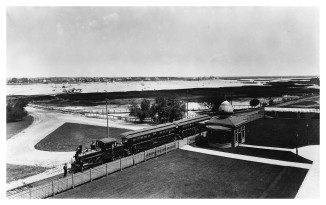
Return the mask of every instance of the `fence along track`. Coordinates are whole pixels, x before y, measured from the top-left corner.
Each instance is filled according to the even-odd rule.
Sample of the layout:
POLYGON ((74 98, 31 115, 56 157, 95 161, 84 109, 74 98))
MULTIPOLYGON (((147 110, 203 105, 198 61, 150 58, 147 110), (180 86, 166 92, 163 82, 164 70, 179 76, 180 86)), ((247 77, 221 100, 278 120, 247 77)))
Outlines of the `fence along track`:
MULTIPOLYGON (((177 149, 181 147, 195 142, 199 138, 199 134, 195 134, 197 135, 190 136, 183 139, 179 140, 156 147, 142 152, 107 163, 85 171, 68 176, 64 178, 51 181, 44 184, 33 187, 23 191, 7 195, 7 198, 45 198, 73 188, 96 179, 121 170, 167 153, 177 149)), ((246 117, 248 121, 253 121, 262 118, 264 115, 264 113, 258 113, 254 115, 250 115, 246 117)))
POLYGON ((59 179, 51 181, 41 185, 24 190, 20 192, 9 195, 7 198, 16 198, 14 199, 23 198, 35 198, 33 199, 42 198, 46 198, 57 194, 64 191, 71 189, 75 187, 89 182, 117 171, 120 171, 124 169, 135 165, 155 157, 165 154, 174 150, 178 148, 178 142, 176 141, 143 152, 116 160, 87 170, 83 172, 78 173, 59 179))

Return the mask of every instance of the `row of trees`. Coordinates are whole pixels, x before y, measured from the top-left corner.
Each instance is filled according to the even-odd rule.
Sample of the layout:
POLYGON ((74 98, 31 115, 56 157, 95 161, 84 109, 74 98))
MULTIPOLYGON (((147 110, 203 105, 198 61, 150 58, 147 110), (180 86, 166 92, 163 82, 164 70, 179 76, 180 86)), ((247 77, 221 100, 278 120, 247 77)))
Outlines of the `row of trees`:
POLYGON ((163 123, 168 122, 173 122, 174 120, 178 120, 183 118, 185 111, 186 113, 186 108, 185 103, 184 103, 178 99, 179 98, 175 96, 167 97, 161 97, 161 96, 156 98, 154 103, 151 104, 150 100, 144 99, 141 101, 140 106, 135 102, 133 102, 129 109, 130 111, 130 116, 133 116, 138 117, 141 122, 143 122, 146 118, 150 118, 155 122, 163 123))
MULTIPOLYGON (((182 119, 186 111, 186 105, 175 96, 169 97, 157 97, 153 103, 147 99, 143 99, 139 105, 134 100, 129 108, 130 116, 138 117, 141 123, 147 118, 151 118, 155 122, 163 123, 168 122, 172 122, 176 120, 182 119)), ((207 97, 203 98, 201 103, 209 109, 213 113, 218 113, 218 109, 222 102, 225 101, 225 97, 207 97)), ((265 102, 261 103, 259 99, 255 98, 249 101, 250 107, 255 107, 261 104, 261 106, 274 105, 274 100, 269 100, 268 104, 265 102)))
POLYGON ((24 99, 16 98, 18 99, 9 99, 7 100, 6 111, 6 121, 9 122, 16 121, 20 120, 27 115, 27 111, 25 109, 28 103, 28 101, 24 99))

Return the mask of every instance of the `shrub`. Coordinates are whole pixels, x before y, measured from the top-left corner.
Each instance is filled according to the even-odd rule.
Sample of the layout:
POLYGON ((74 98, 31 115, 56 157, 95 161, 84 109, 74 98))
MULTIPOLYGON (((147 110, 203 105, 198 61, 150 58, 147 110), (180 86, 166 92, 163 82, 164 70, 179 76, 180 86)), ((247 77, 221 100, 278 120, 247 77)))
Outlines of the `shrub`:
POLYGON ((257 107, 255 106, 259 105, 260 101, 258 99, 254 98, 255 99, 250 100, 250 106, 253 107, 257 107))
POLYGON ((27 115, 27 111, 25 109, 26 105, 27 107, 28 102, 27 100, 19 98, 15 99, 11 99, 7 100, 6 111, 6 117, 7 122, 10 122, 20 120, 25 116, 27 115))

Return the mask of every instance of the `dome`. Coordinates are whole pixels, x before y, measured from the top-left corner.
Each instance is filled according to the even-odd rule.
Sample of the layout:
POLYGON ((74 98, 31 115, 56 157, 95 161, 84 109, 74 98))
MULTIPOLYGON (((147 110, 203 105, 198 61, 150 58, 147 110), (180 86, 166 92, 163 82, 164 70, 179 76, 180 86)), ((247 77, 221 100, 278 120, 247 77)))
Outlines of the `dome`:
POLYGON ((233 108, 231 104, 227 101, 223 101, 225 102, 222 102, 218 109, 218 112, 222 114, 232 114, 233 112, 233 108))

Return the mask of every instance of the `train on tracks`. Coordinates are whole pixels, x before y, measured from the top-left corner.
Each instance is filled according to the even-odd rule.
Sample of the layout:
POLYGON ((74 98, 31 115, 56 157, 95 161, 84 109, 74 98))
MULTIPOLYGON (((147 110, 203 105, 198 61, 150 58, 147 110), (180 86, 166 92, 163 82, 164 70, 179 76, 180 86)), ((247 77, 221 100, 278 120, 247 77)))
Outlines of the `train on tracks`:
POLYGON ((118 143, 117 139, 113 138, 105 138, 97 140, 91 145, 91 149, 87 149, 83 150, 81 145, 78 147, 74 157, 75 159, 71 166, 71 172, 78 172, 86 169, 124 157, 144 151, 158 146, 194 135, 203 132, 206 127, 199 122, 211 119, 208 115, 200 115, 193 118, 180 120, 147 128, 126 132, 117 137, 122 141, 118 143))

